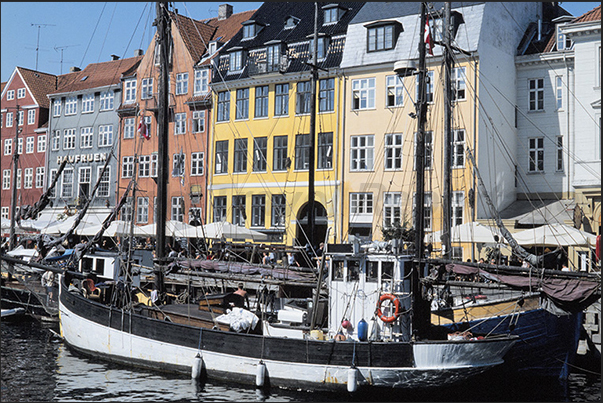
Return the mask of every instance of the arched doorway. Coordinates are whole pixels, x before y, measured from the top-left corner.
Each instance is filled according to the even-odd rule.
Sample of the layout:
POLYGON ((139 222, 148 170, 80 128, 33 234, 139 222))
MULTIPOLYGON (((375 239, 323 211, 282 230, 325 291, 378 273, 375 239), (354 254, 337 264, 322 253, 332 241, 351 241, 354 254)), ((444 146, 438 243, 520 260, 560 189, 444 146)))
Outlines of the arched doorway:
MULTIPOLYGON (((327 212, 324 206, 315 200, 314 205, 315 216, 314 233, 314 243, 313 247, 317 248, 320 243, 323 242, 327 232, 328 222, 327 212)), ((308 242, 309 227, 307 209, 308 211, 308 205, 306 202, 300 209, 297 215, 297 221, 295 245, 305 246, 308 242)))

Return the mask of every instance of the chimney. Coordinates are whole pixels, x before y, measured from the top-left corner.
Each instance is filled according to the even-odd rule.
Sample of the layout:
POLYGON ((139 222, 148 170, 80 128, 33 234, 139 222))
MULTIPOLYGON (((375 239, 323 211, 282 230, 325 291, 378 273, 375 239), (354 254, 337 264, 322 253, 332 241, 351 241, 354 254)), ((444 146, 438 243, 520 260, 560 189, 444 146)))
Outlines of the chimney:
POLYGON ((121 58, 117 55, 113 54, 111 56, 111 60, 115 61, 120 59, 121 58))
POLYGON ((71 73, 76 72, 78 72, 82 70, 79 67, 73 66, 71 68, 70 66, 70 71, 71 73))
POLYGON ((135 57, 139 56, 143 56, 144 54, 144 50, 142 49, 138 49, 134 51, 134 55, 135 57))
POLYGON ((229 18, 233 13, 233 6, 229 4, 221 4, 220 6, 219 4, 218 18, 219 20, 223 20, 229 18))

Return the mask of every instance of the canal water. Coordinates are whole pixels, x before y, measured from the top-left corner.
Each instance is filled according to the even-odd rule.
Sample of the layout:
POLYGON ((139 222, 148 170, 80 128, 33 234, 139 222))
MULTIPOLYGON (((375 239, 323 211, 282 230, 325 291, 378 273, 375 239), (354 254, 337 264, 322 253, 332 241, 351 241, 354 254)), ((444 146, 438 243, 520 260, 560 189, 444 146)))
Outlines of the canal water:
POLYGON ((601 401, 601 373, 583 370, 575 370, 565 387, 554 381, 519 379, 511 374, 499 374, 494 371, 459 386, 426 391, 389 391, 369 394, 350 395, 346 392, 336 393, 316 393, 275 389, 265 393, 252 387, 213 382, 200 384, 186 377, 130 368, 78 355, 70 350, 51 330, 58 331, 56 324, 45 324, 34 321, 15 323, 3 321, 1 325, 1 383, 0 402, 17 401, 105 402, 188 401, 219 402, 233 401, 242 402, 348 402, 352 401, 477 402, 510 402, 601 401))

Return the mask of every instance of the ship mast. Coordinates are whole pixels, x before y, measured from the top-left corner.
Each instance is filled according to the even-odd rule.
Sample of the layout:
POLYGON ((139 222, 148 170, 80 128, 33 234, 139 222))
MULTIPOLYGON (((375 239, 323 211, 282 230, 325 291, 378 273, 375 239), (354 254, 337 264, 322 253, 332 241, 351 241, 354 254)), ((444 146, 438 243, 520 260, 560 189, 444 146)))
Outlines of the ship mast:
POLYGON ((15 127, 16 127, 14 144, 13 147, 13 162, 12 181, 11 204, 10 224, 9 241, 9 249, 12 250, 16 247, 16 239, 15 228, 16 216, 17 194, 17 170, 19 161, 18 142, 18 138, 20 130, 19 119, 19 105, 17 105, 16 110, 15 116, 17 117, 15 127))
POLYGON ((316 99, 317 69, 318 32, 318 3, 315 2, 314 30, 312 47, 311 80, 310 117, 310 148, 308 164, 309 165, 308 194, 307 216, 308 222, 308 231, 307 238, 312 251, 314 247, 315 217, 315 160, 316 138, 316 99))

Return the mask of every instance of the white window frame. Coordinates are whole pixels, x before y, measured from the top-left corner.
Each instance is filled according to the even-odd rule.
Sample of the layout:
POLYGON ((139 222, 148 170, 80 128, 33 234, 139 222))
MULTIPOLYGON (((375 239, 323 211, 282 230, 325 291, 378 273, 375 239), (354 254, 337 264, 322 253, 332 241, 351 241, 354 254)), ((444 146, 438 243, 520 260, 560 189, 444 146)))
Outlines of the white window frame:
POLYGON ((94 98, 95 98, 94 94, 84 94, 82 97, 82 114, 95 112, 94 111, 94 98))
POLYGON ((202 152, 192 152, 191 155, 191 165, 190 176, 202 176, 204 173, 204 153, 202 152))
POLYGON ((149 197, 137 197, 137 209, 136 222, 139 223, 148 223, 149 213, 149 197))
POLYGON ((465 129, 457 129, 453 131, 452 163, 452 168, 465 168, 465 145, 466 133, 465 129))
POLYGON ((3 170, 2 181, 2 189, 5 190, 9 190, 11 187, 11 170, 9 169, 5 169, 3 170))
POLYGON ((10 139, 4 139, 4 155, 12 155, 12 151, 13 139, 8 138, 10 139))
POLYGON ((229 54, 229 66, 228 71, 229 73, 238 72, 242 70, 244 66, 243 59, 244 59, 242 50, 237 50, 239 51, 234 51, 229 54))
POLYGON ((126 139, 132 139, 135 137, 136 127, 136 122, 135 118, 125 118, 124 121, 124 131, 123 138, 126 139))
POLYGON ((18 88, 17 91, 17 99, 20 99, 25 98, 26 94, 26 89, 24 88, 18 88))
POLYGON ((66 129, 64 130, 63 139, 63 150, 66 150, 75 149, 76 139, 76 137, 75 128, 69 128, 71 129, 66 129))
POLYGON ((6 115, 6 127, 13 127, 13 113, 11 112, 7 112, 6 115))
POLYGON ((350 223, 372 223, 373 221, 374 202, 373 193, 369 192, 350 192, 350 215, 349 219, 350 223))
POLYGON ((109 147, 113 145, 113 127, 112 123, 107 125, 99 125, 98 146, 101 147, 109 147))
POLYGON ((30 154, 34 153, 35 140, 34 136, 28 136, 26 139, 26 143, 25 150, 26 154, 30 154))
MULTIPOLYGON (((428 79, 426 84, 425 93, 425 98, 427 103, 434 103, 434 70, 429 70, 426 75, 428 79)), ((417 74, 416 82, 415 100, 419 100, 419 76, 417 74)))
POLYGON ((465 195, 463 191, 453 191, 451 201, 451 226, 458 226, 463 224, 464 203, 465 199, 465 195))
POLYGON ((93 146, 93 128, 91 127, 82 127, 80 131, 80 149, 92 148, 93 146))
POLYGON ((562 111, 563 109, 563 76, 559 75, 555 75, 555 102, 556 110, 558 111, 562 111))
POLYGON ((142 178, 149 177, 150 177, 150 173, 151 163, 150 155, 141 155, 140 157, 139 155, 138 173, 138 177, 142 178))
POLYGON ((457 67, 452 69, 451 80, 452 93, 451 93, 453 101, 462 101, 466 100, 466 83, 465 79, 466 75, 466 67, 457 67))
POLYGON ((33 186, 33 167, 29 167, 24 169, 24 188, 27 189, 31 189, 33 186))
POLYGON ((88 166, 79 167, 79 168, 78 172, 78 176, 77 197, 79 198, 80 202, 84 202, 84 195, 86 198, 90 197, 90 194, 85 195, 81 193, 81 184, 88 184, 88 192, 92 191, 90 185, 92 181, 91 173, 92 175, 92 167, 88 166))
POLYGON ((38 188, 43 188, 45 179, 45 167, 41 166, 43 167, 36 167, 36 172, 35 187, 38 188))
POLYGON ((400 226, 402 223, 402 216, 401 218, 402 209, 401 204, 402 196, 401 192, 384 192, 383 197, 383 228, 392 228, 397 220, 400 226))
POLYGON ((44 133, 43 135, 39 135, 37 138, 37 152, 40 153, 46 152, 46 146, 47 148, 46 139, 47 137, 44 133))
POLYGON ((17 143, 17 153, 20 155, 24 154, 23 153, 23 146, 24 140, 21 136, 21 138, 18 138, 17 143))
POLYGON ((54 130, 51 135, 51 149, 52 151, 56 151, 60 150, 61 144, 61 134, 59 130, 54 130))
POLYGON ((202 111, 193 111, 192 114, 192 133, 201 133, 205 132, 205 110, 200 110, 202 111))
POLYGON ((153 78, 151 77, 146 77, 148 78, 143 78, 141 81, 141 99, 151 99, 153 96, 153 78))
POLYGON ((136 80, 134 79, 128 79, 124 81, 124 104, 127 104, 136 102, 136 80))
POLYGON ((391 108, 404 106, 404 93, 405 89, 402 77, 395 75, 386 76, 386 107, 391 108))
POLYGON ((184 218, 184 198, 182 197, 172 197, 171 201, 171 220, 183 222, 184 218))
POLYGON ((154 178, 156 178, 158 174, 158 155, 157 153, 153 153, 150 157, 150 176, 154 178))
POLYGON ((355 136, 351 136, 350 159, 350 171, 372 171, 374 168, 374 135, 359 135, 355 136))
POLYGON ((194 95, 200 95, 205 94, 209 92, 209 76, 208 69, 197 69, 194 73, 194 95))
POLYGON ((535 78, 531 79, 528 79, 528 112, 535 112, 544 111, 545 106, 544 89, 544 78, 535 78))
POLYGON ((32 125, 35 124, 36 110, 34 109, 29 109, 28 112, 27 123, 28 125, 32 125))
POLYGON ((25 111, 21 110, 19 111, 18 112, 18 126, 23 126, 24 124, 24 112, 25 111))
MULTIPOLYGON (((57 175, 58 171, 58 169, 51 169, 49 179, 48 186, 49 188, 51 184, 57 175)), ((54 198, 56 197, 56 189, 58 185, 58 181, 57 180, 57 185, 53 188, 50 190, 49 197, 54 198)))
POLYGON ((126 156, 122 157, 122 162, 121 177, 124 178, 131 178, 133 174, 134 164, 134 157, 132 156, 126 156))
POLYGON ((68 116, 77 114, 77 97, 75 96, 70 96, 72 97, 67 97, 65 101, 65 116, 68 116))
POLYGON ((0 216, 5 219, 9 219, 9 212, 10 210, 8 206, 2 206, 0 212, 0 216))
POLYGON ((176 113, 175 115, 174 134, 177 135, 181 135, 186 133, 186 113, 176 113))
POLYGON ((98 110, 102 111, 113 110, 114 106, 114 92, 109 90, 107 91, 101 92, 100 97, 100 109, 98 110))
POLYGON ((74 168, 65 168, 62 173, 61 184, 61 197, 66 198, 73 198, 73 188, 74 172, 74 168))
POLYGON ((352 80, 352 98, 351 105, 353 111, 373 109, 375 108, 375 92, 376 80, 373 76, 368 78, 358 79, 352 80))
POLYGON ((53 117, 60 117, 61 115, 62 104, 61 99, 56 99, 54 100, 53 101, 53 117))
POLYGON ((111 170, 111 166, 107 166, 103 176, 101 177, 101 172, 103 168, 102 166, 99 166, 97 172, 97 177, 100 178, 99 183, 97 190, 97 197, 110 197, 111 170))
POLYGON ((385 144, 384 149, 385 155, 384 168, 386 171, 399 170, 403 169, 403 141, 404 141, 402 133, 386 133, 385 138, 385 144))
POLYGON ((7 101, 10 100, 14 100, 15 96, 15 90, 8 90, 7 93, 7 101))
POLYGON ((183 72, 181 73, 177 73, 176 76, 176 92, 175 90, 176 95, 184 95, 188 94, 188 88, 189 76, 188 72, 183 72))

